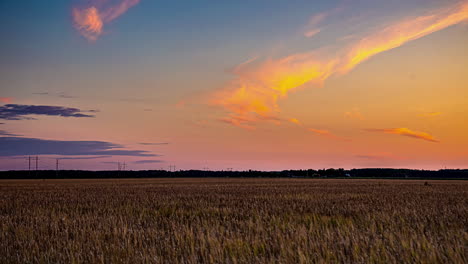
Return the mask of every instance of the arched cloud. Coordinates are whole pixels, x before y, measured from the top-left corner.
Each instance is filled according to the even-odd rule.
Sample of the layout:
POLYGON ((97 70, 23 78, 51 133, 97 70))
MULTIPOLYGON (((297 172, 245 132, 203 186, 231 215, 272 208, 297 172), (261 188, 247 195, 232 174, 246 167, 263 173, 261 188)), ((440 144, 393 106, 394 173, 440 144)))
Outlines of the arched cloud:
POLYGON ((401 135, 418 139, 420 139, 432 142, 439 142, 439 140, 437 140, 431 135, 425 132, 423 132, 413 131, 407 128, 392 128, 388 129, 366 129, 366 131, 373 132, 378 132, 390 134, 401 135))

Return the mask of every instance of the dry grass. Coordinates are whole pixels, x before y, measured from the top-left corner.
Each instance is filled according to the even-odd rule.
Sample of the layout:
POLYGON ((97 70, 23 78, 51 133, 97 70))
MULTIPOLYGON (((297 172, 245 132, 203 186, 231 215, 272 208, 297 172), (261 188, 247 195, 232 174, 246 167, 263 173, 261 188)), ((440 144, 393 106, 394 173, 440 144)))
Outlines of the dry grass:
POLYGON ((422 181, 348 180, 259 179, 141 179, 137 180, 92 180, 0 181, 0 263, 32 262, 41 263, 149 262, 154 263, 250 263, 267 262, 296 263, 329 263, 334 262, 357 263, 468 263, 468 182, 456 181, 432 181, 427 185, 422 181))

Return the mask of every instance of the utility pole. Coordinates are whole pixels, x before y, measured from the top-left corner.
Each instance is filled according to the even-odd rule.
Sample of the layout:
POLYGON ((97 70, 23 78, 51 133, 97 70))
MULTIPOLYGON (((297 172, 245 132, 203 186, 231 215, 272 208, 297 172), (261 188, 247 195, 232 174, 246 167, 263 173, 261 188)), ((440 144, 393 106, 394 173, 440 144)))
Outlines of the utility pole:
POLYGON ((176 168, 176 166, 174 165, 169 165, 169 172, 175 172, 176 168))
POLYGON ((38 156, 36 156, 35 161, 36 176, 37 178, 38 172, 38 159, 39 161, 38 156))
POLYGON ((28 176, 30 176, 31 168, 31 156, 29 156, 28 159, 29 163, 27 164, 29 165, 28 168, 28 176))
POLYGON ((58 179, 59 164, 59 160, 57 157, 56 162, 56 175, 58 179))

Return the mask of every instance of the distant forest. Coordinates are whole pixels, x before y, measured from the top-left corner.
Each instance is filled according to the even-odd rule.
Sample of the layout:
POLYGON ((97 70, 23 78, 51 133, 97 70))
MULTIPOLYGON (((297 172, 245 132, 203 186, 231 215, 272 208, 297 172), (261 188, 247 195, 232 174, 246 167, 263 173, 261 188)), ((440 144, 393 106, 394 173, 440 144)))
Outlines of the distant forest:
POLYGON ((246 171, 214 171, 192 170, 171 171, 161 170, 133 171, 93 171, 71 170, 56 171, 52 170, 10 171, 0 171, 0 179, 82 179, 115 178, 215 178, 219 177, 246 178, 367 178, 390 179, 468 179, 468 170, 440 170, 436 171, 422 170, 398 169, 355 169, 347 170, 343 169, 303 170, 263 171, 248 170, 246 171))

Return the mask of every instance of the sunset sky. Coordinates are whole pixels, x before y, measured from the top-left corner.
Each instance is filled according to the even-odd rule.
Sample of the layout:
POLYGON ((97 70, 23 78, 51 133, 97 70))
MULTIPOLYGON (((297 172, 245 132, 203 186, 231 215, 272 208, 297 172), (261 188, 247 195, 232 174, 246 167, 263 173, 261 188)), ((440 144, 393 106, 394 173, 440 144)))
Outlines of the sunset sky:
POLYGON ((0 170, 28 170, 28 156, 39 156, 39 169, 55 169, 56 159, 60 159, 60 169, 117 170, 117 162, 125 162, 128 169, 168 169, 172 164, 178 169, 258 169, 263 170, 382 167, 434 169, 468 168, 468 0, 413 0, 231 1, 77 0, 23 1, 3 0, 0 4, 0 170))

